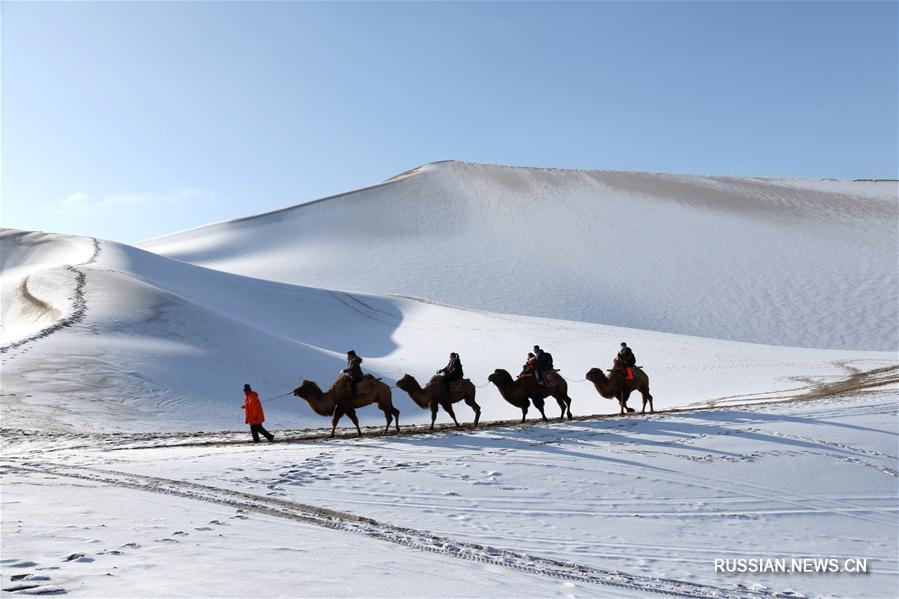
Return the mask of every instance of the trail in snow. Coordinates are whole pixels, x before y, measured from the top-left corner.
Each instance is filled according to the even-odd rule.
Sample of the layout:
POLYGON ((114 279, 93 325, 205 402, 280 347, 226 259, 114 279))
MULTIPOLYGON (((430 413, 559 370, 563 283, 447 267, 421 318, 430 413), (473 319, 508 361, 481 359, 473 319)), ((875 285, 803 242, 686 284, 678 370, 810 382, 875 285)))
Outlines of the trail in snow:
POLYGON ((27 571, 74 554, 101 564, 94 568, 66 566, 49 581, 73 594, 123 596, 146 580, 145 568, 169 568, 198 549, 218 563, 229 552, 251 546, 257 558, 289 570, 298 563, 317 564, 314 576, 324 585, 293 594, 375 594, 372 584, 407 564, 403 579, 416 582, 387 596, 468 596, 453 586, 416 586, 433 578, 418 556, 465 562, 457 567, 445 563, 437 569, 481 577, 497 568, 526 576, 498 579, 475 595, 527 594, 548 596, 560 591, 567 595, 730 597, 886 596, 896 580, 896 388, 868 388, 850 396, 659 414, 641 418, 568 421, 547 426, 491 428, 463 434, 389 436, 328 443, 264 443, 256 446, 156 448, 156 452, 108 450, 128 448, 112 442, 84 448, 66 447, 44 434, 3 442, 0 461, 4 485, 4 552, 13 562, 4 565, 4 573, 27 571), (868 558, 870 575, 721 575, 712 570, 714 557, 868 558), (322 575, 322 552, 336 545, 352 564, 368 564, 351 582, 322 575), (309 545, 319 561, 284 554, 309 545), (93 575, 112 571, 118 578, 99 580, 93 575), (378 554, 383 565, 374 567, 366 556, 378 554), (273 520, 295 522, 296 526, 278 526, 273 520), (274 540, 255 533, 274 530, 274 540), (123 506, 111 515, 108 503, 123 506), (94 500, 72 499, 76 492, 94 500), (108 557, 123 551, 132 557, 108 557))
POLYGON ((366 536, 401 545, 417 551, 425 551, 455 558, 485 563, 544 577, 608 586, 634 591, 700 599, 756 599, 766 597, 795 597, 796 594, 737 589, 726 589, 676 580, 639 576, 540 557, 447 538, 422 530, 396 526, 352 514, 286 500, 260 496, 188 482, 104 469, 50 462, 5 458, 1 466, 8 470, 97 482, 113 486, 182 497, 202 502, 219 504, 250 512, 254 512, 366 536))
MULTIPOLYGON (((49 336, 84 320, 87 310, 87 305, 84 292, 86 281, 86 276, 85 272, 75 267, 80 266, 85 266, 95 263, 101 252, 101 245, 99 240, 95 238, 90 238, 93 245, 93 252, 88 260, 74 265, 64 265, 65 269, 74 275, 75 285, 72 292, 71 301, 71 313, 67 316, 31 336, 0 347, 0 354, 5 354, 12 350, 17 349, 49 336)), ((22 283, 26 290, 28 277, 22 283)), ((33 299, 41 301, 38 297, 33 299)))

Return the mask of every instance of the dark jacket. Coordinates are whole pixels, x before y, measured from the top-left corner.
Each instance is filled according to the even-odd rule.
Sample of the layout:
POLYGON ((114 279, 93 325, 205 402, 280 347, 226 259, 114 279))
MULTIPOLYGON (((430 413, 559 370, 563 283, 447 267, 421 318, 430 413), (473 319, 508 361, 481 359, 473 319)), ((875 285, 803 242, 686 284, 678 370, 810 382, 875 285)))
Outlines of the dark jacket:
POLYGON ((454 381, 462 379, 464 375, 461 360, 457 357, 450 360, 447 366, 437 372, 443 374, 446 381, 454 381))
POLYGON ((352 381, 358 380, 364 377, 361 368, 362 358, 357 356, 352 356, 347 358, 347 367, 341 372, 348 374, 352 381))
POLYGON ((536 368, 542 371, 543 370, 552 369, 552 363, 551 359, 547 353, 541 349, 535 353, 536 368))
POLYGON ((618 353, 618 358, 623 366, 628 367, 632 367, 636 366, 636 359, 634 354, 632 350, 628 347, 623 347, 618 353))

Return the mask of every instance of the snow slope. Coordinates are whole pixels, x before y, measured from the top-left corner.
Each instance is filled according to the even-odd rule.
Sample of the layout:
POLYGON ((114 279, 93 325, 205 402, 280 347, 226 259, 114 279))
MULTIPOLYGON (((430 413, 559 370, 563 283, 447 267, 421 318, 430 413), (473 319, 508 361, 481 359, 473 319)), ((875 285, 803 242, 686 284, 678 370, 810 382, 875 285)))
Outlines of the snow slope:
POLYGON ((744 178, 504 167, 454 162, 425 165, 376 186, 273 212, 153 239, 138 245, 161 255, 225 271, 288 283, 384 295, 406 295, 466 308, 588 322, 714 338, 801 347, 897 351, 899 344, 897 261, 897 183, 889 182, 744 178))
POLYGON ((21 340, 37 334, 60 321, 63 313, 69 308, 71 291, 75 286, 73 272, 65 267, 75 263, 82 264, 90 261, 95 251, 94 245, 74 237, 64 237, 38 233, 24 236, 9 230, 1 230, 0 237, 0 271, 3 275, 0 284, 3 302, 0 306, 0 336, 4 342, 21 340))
MULTIPOLYGON (((3 427, 65 431, 204 431, 241 429, 241 386, 248 381, 267 399, 290 391, 305 377, 329 385, 344 365, 344 352, 352 348, 365 358, 364 367, 392 383, 408 371, 422 381, 444 364, 450 350, 461 353, 467 374, 477 385, 484 421, 521 417, 519 410, 506 403, 486 378, 497 367, 516 372, 533 343, 551 350, 569 385, 575 415, 616 411, 616 404, 600 398, 583 378, 589 367, 608 366, 620 340, 627 339, 649 371, 656 409, 699 403, 726 403, 732 397, 763 400, 784 396, 777 391, 805 387, 809 381, 846 377, 846 361, 864 370, 896 362, 893 353, 773 347, 592 324, 452 308, 418 300, 345 293, 250 278, 195 266, 118 243, 8 230, 0 238, 4 252, 3 402, 3 427), (29 288, 55 306, 57 321, 45 329, 18 314, 17 277, 27 276, 29 288), (61 263, 70 255, 74 264, 61 263)), ((326 420, 313 414, 303 402, 288 396, 265 403, 271 428, 325 426, 326 420)), ((426 421, 429 414, 414 405, 401 390, 392 393, 403 424, 426 421)), ((383 422, 383 415, 373 407, 359 412, 365 423, 383 422)), ((468 407, 458 407, 462 421, 472 421, 468 407)), ((547 415, 556 418, 559 409, 551 402, 547 415)))
MULTIPOLYGON (((2 479, 0 585, 5 592, 108 596, 578 596, 743 598, 822 596, 882 597, 894 594, 899 574, 897 543, 895 186, 876 183, 753 180, 521 169, 447 163, 419 168, 380 186, 280 212, 207 227, 145 244, 156 252, 96 239, 11 230, 0 231, 0 375, 0 475, 2 479), (480 430, 424 435, 407 426, 430 418, 398 389, 392 393, 406 431, 397 436, 316 442, 289 427, 325 426, 299 399, 281 396, 305 377, 329 384, 350 347, 366 358, 363 367, 392 383, 406 371, 423 380, 457 350, 478 390, 483 423, 521 416, 485 380, 495 367, 516 371, 535 342, 550 350, 569 382, 574 415, 618 412, 582 380, 588 367, 608 366, 620 340, 629 341, 649 373, 656 409, 701 406, 703 410, 520 427, 492 423, 480 430), (714 558, 867 558, 871 574, 716 574, 714 558), (249 446, 240 406, 245 381, 262 392, 269 426, 283 443, 249 446), (743 406, 791 397, 789 404, 743 406)), ((384 422, 376 408, 359 411, 365 424, 384 422)), ((471 412, 461 405, 458 419, 470 423, 471 412)))

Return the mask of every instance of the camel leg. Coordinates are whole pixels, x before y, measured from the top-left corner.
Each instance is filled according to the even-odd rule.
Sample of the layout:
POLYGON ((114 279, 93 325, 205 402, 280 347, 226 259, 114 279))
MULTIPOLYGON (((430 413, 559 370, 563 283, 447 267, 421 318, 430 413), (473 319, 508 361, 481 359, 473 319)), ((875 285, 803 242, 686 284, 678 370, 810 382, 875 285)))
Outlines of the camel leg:
POLYGON ((455 416, 454 411, 451 404, 448 402, 441 405, 444 409, 452 418, 457 429, 461 427, 457 420, 455 416))
POLYGON ((616 392, 616 397, 619 403, 620 409, 620 415, 625 415, 626 411, 626 401, 623 396, 623 392, 621 391, 616 392))
POLYGON ((640 391, 643 397, 643 405, 641 413, 645 413, 645 409, 648 401, 650 408, 650 413, 654 413, 653 402, 653 398, 649 392, 648 385, 641 388, 640 391))
POLYGON ((474 399, 464 399, 465 403, 472 408, 475 413, 475 419, 474 417, 473 427, 475 428, 477 427, 481 411, 480 406, 476 403, 474 399))
POLYGON ((392 410, 388 406, 388 408, 383 410, 384 416, 385 414, 386 424, 384 434, 388 434, 390 429, 390 425, 393 418, 392 414, 392 410))
POLYGON ((361 428, 360 428, 357 416, 356 417, 355 409, 351 408, 347 408, 346 412, 348 416, 356 427, 359 438, 362 436, 361 428))
POLYGON ((565 400, 566 407, 567 411, 567 417, 570 421, 573 418, 570 407, 572 402, 571 398, 566 395, 565 400))
POLYGON ((627 406, 627 402, 632 391, 624 388, 621 392, 622 396, 622 402, 624 407, 627 412, 632 412, 635 411, 627 406))
POLYGON ((544 408, 545 404, 543 397, 538 399, 532 399, 535 406, 539 411, 544 422, 549 422, 545 414, 544 408))
POLYGON ((392 413, 394 418, 395 430, 398 434, 399 430, 399 418, 400 412, 397 408, 392 408, 392 413))
POLYGON ((430 430, 433 431, 435 426, 435 421, 437 416, 439 404, 435 401, 430 402, 431 420, 430 430))
POLYGON ((344 413, 343 409, 339 406, 336 406, 332 419, 332 426, 331 437, 334 438, 335 434, 336 427, 340 419, 344 413))
POLYGON ((529 407, 527 403, 525 403, 525 405, 521 408, 522 410, 522 418, 521 423, 525 423, 526 421, 526 417, 529 407))
POLYGON ((558 397, 554 397, 556 400, 561 410, 560 420, 564 420, 566 413, 566 405, 564 400, 558 397))

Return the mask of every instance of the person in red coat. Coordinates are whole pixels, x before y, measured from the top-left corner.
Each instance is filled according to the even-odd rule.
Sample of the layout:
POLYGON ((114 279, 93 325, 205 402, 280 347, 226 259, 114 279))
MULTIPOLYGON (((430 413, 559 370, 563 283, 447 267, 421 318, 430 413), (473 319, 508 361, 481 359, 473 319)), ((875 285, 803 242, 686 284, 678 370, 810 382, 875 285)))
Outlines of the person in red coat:
POLYGON ((267 431, 262 425, 265 419, 263 409, 258 394, 252 390, 250 384, 245 384, 243 388, 245 395, 245 403, 242 407, 245 411, 245 421, 250 427, 254 442, 259 442, 259 435, 260 433, 267 438, 269 442, 274 441, 274 435, 267 431))

